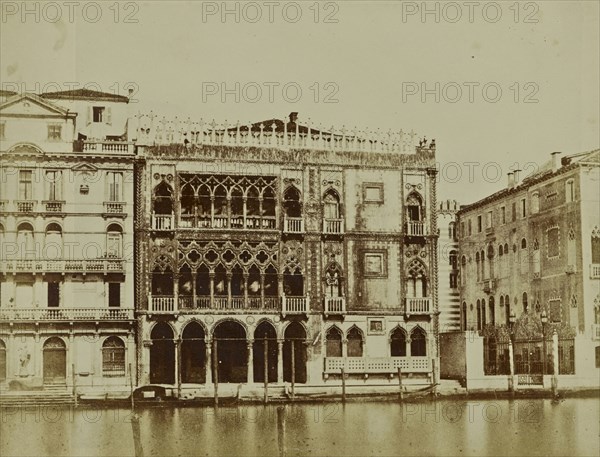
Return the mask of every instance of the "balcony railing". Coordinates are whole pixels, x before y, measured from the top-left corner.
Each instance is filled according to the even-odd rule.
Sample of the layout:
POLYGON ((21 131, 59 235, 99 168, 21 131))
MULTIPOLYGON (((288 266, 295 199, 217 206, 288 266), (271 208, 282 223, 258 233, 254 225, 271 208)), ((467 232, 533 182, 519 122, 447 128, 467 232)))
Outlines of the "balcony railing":
POLYGON ((161 231, 164 230, 174 230, 174 219, 173 215, 152 215, 152 223, 151 225, 153 230, 161 231))
POLYGON ((104 202, 104 212, 108 214, 122 214, 125 212, 124 210, 126 203, 124 202, 119 202, 108 201, 104 202))
POLYGON ((342 315, 346 313, 346 306, 345 297, 325 297, 324 302, 324 312, 325 316, 332 315, 342 315))
POLYGON ((493 292, 495 288, 495 280, 493 279, 485 279, 483 282, 483 289, 485 293, 493 292))
POLYGON ((357 357, 325 357, 325 374, 340 374, 342 367, 347 374, 392 374, 397 373, 399 367, 404 374, 410 372, 417 373, 427 373, 431 371, 430 361, 429 357, 377 357, 373 358, 357 357))
POLYGON ((592 324, 592 339, 596 341, 600 340, 600 324, 592 324))
POLYGON ((297 296, 283 296, 282 299, 282 314, 284 317, 289 314, 304 314, 308 313, 309 307, 309 301, 307 297, 297 296))
POLYGON ((411 221, 406 223, 406 234, 409 236, 425 236, 426 234, 425 229, 425 225, 423 222, 415 221, 411 221))
POLYGON ((275 230, 277 227, 275 216, 233 216, 229 217, 224 215, 204 215, 182 214, 179 219, 178 223, 178 227, 183 229, 190 228, 215 229, 233 229, 242 230, 246 229, 253 230, 275 230))
POLYGON ((33 213, 35 209, 35 206, 36 202, 32 200, 23 200, 19 201, 16 201, 16 206, 17 212, 22 213, 33 213))
POLYGON ((120 154, 133 153, 133 143, 116 141, 84 141, 81 148, 83 152, 96 152, 109 153, 120 154))
POLYGON ((63 212, 63 206, 65 202, 63 201, 53 200, 49 200, 51 201, 45 201, 41 202, 45 205, 45 211, 49 213, 59 213, 63 212))
POLYGON ((590 264, 590 278, 593 279, 600 279, 600 264, 590 264))
POLYGON ((344 219, 323 219, 323 233, 328 234, 344 234, 344 219))
POLYGON ((284 233, 304 233, 304 222, 303 218, 291 217, 286 216, 284 219, 284 233))
POLYGON ((406 315, 426 315, 431 313, 431 298, 406 298, 406 315))
POLYGON ((177 308, 175 305, 176 301, 174 296, 150 296, 149 301, 150 305, 149 310, 156 313, 172 313, 178 311, 190 311, 199 310, 203 312, 211 311, 244 312, 254 311, 271 312, 278 312, 279 308, 279 297, 241 296, 213 296, 211 301, 211 296, 198 296, 180 295, 177 299, 177 308))
POLYGON ((167 312, 175 312, 176 309, 175 304, 175 296, 149 296, 150 311, 162 313, 167 312))
POLYGON ((133 320, 134 316, 134 312, 133 308, 66 308, 55 307, 57 308, 0 308, 0 320, 19 321, 62 321, 81 320, 100 321, 107 320, 111 321, 122 320, 133 320))
POLYGON ((6 211, 7 203, 9 203, 5 200, 0 200, 0 212, 6 211))
POLYGON ((22 260, 6 260, 0 261, 0 271, 7 274, 35 272, 81 273, 90 272, 107 274, 117 272, 124 273, 125 261, 121 259, 102 259, 70 260, 60 259, 52 260, 26 259, 22 260))

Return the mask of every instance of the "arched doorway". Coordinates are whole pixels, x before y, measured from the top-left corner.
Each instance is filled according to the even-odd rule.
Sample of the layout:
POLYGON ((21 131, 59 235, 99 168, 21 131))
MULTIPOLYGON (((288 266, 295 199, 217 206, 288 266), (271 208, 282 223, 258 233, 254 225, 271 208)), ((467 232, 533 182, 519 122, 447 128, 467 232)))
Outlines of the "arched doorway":
POLYGON ((43 379, 45 384, 50 383, 65 383, 66 377, 66 346, 63 340, 57 337, 51 337, 43 344, 43 379))
POLYGON ((248 366, 246 334, 244 327, 240 324, 233 321, 226 321, 218 324, 215 328, 214 336, 217 346, 218 380, 219 383, 243 383, 247 382, 247 376, 248 366))
POLYGON ((265 343, 267 348, 267 358, 268 382, 277 382, 278 358, 277 337, 275 329, 270 323, 265 321, 259 324, 254 332, 253 357, 253 361, 254 382, 263 383, 265 378, 264 374, 265 366, 265 343))
POLYGON ((175 353, 174 336, 172 328, 165 322, 159 322, 153 328, 151 334, 152 345, 150 349, 150 382, 160 384, 174 384, 175 380, 174 369, 175 371, 175 353))
POLYGON ((6 371, 7 373, 6 364, 6 348, 5 344, 1 339, 0 341, 0 382, 4 382, 6 379, 6 371))
POLYGON ((196 322, 192 322, 184 328, 182 335, 181 352, 181 383, 206 383, 206 353, 205 334, 204 330, 200 324, 196 322))
POLYGON ((284 378, 284 382, 291 382, 292 378, 292 357, 294 361, 294 369, 295 375, 294 379, 296 383, 306 383, 306 376, 307 372, 306 368, 307 356, 306 348, 305 344, 306 340, 306 332, 303 326, 297 322, 292 322, 286 329, 284 335, 283 360, 284 378))

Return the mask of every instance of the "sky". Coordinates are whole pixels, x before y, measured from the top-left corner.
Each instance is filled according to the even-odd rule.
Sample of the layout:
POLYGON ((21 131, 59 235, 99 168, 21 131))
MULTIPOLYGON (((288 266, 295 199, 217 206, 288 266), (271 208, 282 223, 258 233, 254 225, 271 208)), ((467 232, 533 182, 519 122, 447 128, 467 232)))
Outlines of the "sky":
POLYGON ((102 2, 21 2, 1 0, 0 5, 0 81, 2 89, 34 92, 64 90, 83 87, 126 95, 133 88, 132 111, 172 116, 246 122, 285 116, 298 111, 300 123, 308 119, 325 127, 414 131, 436 141, 439 172, 438 199, 457 199, 462 204, 470 203, 506 186, 506 173, 519 167, 525 176, 547 161, 554 150, 568 155, 600 147, 600 26, 598 1, 479 2, 325 1, 204 2, 200 1, 102 2))

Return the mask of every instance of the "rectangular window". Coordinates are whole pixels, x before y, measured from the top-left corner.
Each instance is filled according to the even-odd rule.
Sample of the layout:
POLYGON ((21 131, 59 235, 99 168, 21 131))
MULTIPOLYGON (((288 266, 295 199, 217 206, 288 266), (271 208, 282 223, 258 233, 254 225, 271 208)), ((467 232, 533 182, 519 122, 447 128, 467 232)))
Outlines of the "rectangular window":
POLYGON ((467 234, 465 234, 465 229, 464 222, 461 222, 460 225, 460 233, 461 237, 463 237, 467 234))
POLYGON ((6 123, 2 122, 0 124, 0 140, 4 140, 5 138, 5 124, 6 123))
POLYGON ((121 283, 109 283, 108 286, 109 292, 109 296, 108 307, 120 307, 121 301, 121 283))
POLYGON ((61 200, 60 184, 61 172, 59 171, 46 171, 47 195, 46 194, 47 200, 52 201, 61 200))
POLYGON ((101 123, 103 122, 105 107, 93 107, 93 122, 96 123, 101 123))
POLYGON ((62 136, 61 134, 62 132, 62 126, 57 124, 51 124, 49 125, 48 126, 48 140, 51 141, 57 141, 61 140, 62 136))
POLYGON ((478 216, 477 217, 477 227, 478 233, 482 232, 482 216, 480 215, 478 216))
POLYGON ((492 228, 493 224, 493 211, 488 211, 486 217, 486 228, 492 228))
POLYGON ((470 218, 468 221, 468 235, 471 236, 472 234, 472 222, 470 218))
POLYGON ((594 236, 591 240, 591 251, 592 263, 596 264, 600 264, 600 237, 598 236, 594 236))
POLYGON ((516 214, 517 216, 516 207, 516 203, 514 202, 513 201, 511 209, 512 211, 512 220, 513 222, 516 221, 516 214))
POLYGON ((32 180, 33 172, 30 170, 19 170, 19 200, 28 200, 32 199, 32 180))
POLYGON ((48 307, 58 307, 60 302, 60 292, 59 283, 57 282, 49 282, 48 285, 48 307))
POLYGON ((526 217, 526 199, 521 199, 521 217, 524 218, 526 217))
POLYGON ((501 208, 501 223, 504 224, 506 223, 506 209, 503 205, 501 208))
POLYGON ((550 322, 561 322, 561 300, 559 299, 552 299, 554 300, 549 300, 549 307, 550 313, 549 318, 550 322))
POLYGON ((566 202, 572 202, 575 200, 574 189, 574 181, 571 179, 566 182, 566 202))
POLYGON ((386 266, 386 257, 385 252, 365 252, 364 255, 364 275, 368 277, 384 277, 387 275, 386 266))
POLYGON ((115 202, 121 202, 122 177, 122 173, 118 172, 107 172, 108 197, 108 201, 115 202))
POLYGON ((384 201, 383 192, 383 183, 363 183, 363 201, 370 203, 381 203, 384 201))
POLYGON ((555 227, 547 230, 547 246, 548 258, 558 257, 560 252, 559 249, 559 227, 555 227))

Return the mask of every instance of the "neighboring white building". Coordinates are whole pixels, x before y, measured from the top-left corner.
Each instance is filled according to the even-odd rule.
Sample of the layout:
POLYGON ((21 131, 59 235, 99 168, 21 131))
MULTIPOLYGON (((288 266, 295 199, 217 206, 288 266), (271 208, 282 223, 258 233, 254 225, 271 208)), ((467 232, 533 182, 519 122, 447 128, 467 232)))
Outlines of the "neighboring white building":
POLYGON ((135 353, 133 295, 133 145, 125 141, 128 98, 89 91, 72 91, 52 94, 4 94, 0 107, 0 374, 0 389, 16 383, 29 388, 54 386, 65 388, 75 382, 81 391, 93 385, 124 389, 129 383, 129 367, 135 367, 135 353), (110 117, 92 115, 106 110, 112 112, 110 117))
POLYGON ((440 323, 440 332, 447 332, 465 329, 465 325, 461 322, 460 295, 458 287, 459 270, 458 261, 458 237, 456 223, 456 214, 459 209, 458 203, 454 200, 446 200, 439 203, 437 212, 438 224, 440 234, 438 242, 438 275, 440 323))

